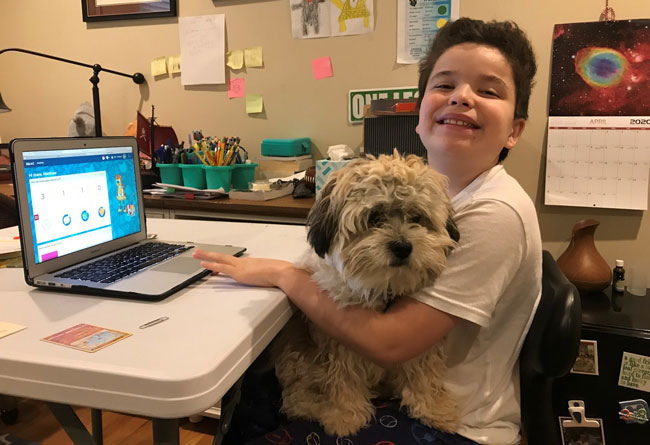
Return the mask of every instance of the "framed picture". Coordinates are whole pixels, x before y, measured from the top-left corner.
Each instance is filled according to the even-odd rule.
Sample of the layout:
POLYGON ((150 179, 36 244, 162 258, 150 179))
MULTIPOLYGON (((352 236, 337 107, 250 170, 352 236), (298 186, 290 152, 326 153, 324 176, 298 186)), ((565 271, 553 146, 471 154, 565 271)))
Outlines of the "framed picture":
POLYGON ((580 374, 597 375, 599 374, 598 367, 598 353, 597 342, 592 340, 580 340, 578 355, 570 372, 580 374))
POLYGON ((83 17, 83 22, 91 22, 112 20, 135 19, 162 17, 173 17, 177 16, 177 0, 81 0, 83 17))

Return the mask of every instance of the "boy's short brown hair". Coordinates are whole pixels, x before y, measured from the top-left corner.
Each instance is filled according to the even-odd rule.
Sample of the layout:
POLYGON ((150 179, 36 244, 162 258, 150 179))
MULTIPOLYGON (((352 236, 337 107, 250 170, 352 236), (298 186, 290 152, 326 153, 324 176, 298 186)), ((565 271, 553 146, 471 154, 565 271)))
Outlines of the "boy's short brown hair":
MULTIPOLYGON (((537 67, 535 56, 530 42, 524 32, 513 21, 492 21, 488 22, 467 18, 461 18, 443 26, 438 32, 431 45, 427 55, 420 63, 419 72, 419 89, 418 108, 424 96, 428 80, 435 65, 440 56, 448 49, 456 45, 467 43, 475 43, 495 48, 500 51, 508 61, 512 69, 516 95, 514 117, 527 119, 529 100, 537 67)), ((508 149, 499 156, 499 162, 507 157, 508 149)))

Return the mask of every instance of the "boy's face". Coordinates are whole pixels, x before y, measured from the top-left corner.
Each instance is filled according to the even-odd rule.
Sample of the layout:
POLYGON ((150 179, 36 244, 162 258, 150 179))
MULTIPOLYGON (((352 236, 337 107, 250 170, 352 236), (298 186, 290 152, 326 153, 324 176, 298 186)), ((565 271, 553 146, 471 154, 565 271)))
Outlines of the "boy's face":
POLYGON ((467 174, 479 174, 497 164, 499 153, 503 147, 512 148, 516 143, 525 125, 524 119, 514 119, 516 91, 511 66, 498 49, 492 47, 473 43, 463 43, 449 48, 438 58, 429 78, 419 112, 419 122, 416 130, 427 150, 430 165, 443 171, 453 164, 455 172, 461 165, 467 174))

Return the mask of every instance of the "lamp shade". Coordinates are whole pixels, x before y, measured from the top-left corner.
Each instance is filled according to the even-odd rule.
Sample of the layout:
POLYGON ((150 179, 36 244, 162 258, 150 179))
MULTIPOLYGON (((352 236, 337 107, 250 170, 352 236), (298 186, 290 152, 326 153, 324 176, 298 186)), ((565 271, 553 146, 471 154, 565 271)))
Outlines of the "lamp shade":
POLYGON ((0 113, 3 112, 7 112, 12 111, 11 108, 8 107, 2 98, 1 93, 0 96, 0 113))

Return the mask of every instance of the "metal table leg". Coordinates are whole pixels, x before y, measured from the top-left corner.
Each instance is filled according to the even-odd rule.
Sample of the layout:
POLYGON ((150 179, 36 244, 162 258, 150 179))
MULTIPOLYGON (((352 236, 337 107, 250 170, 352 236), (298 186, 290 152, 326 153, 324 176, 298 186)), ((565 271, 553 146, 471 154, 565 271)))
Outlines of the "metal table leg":
POLYGON ((87 445, 96 445, 97 443, 95 439, 88 431, 70 406, 53 402, 46 402, 51 411, 54 415, 74 444, 87 445))
POLYGON ((153 443, 157 445, 179 445, 179 419, 157 419, 152 419, 153 435, 153 443))

